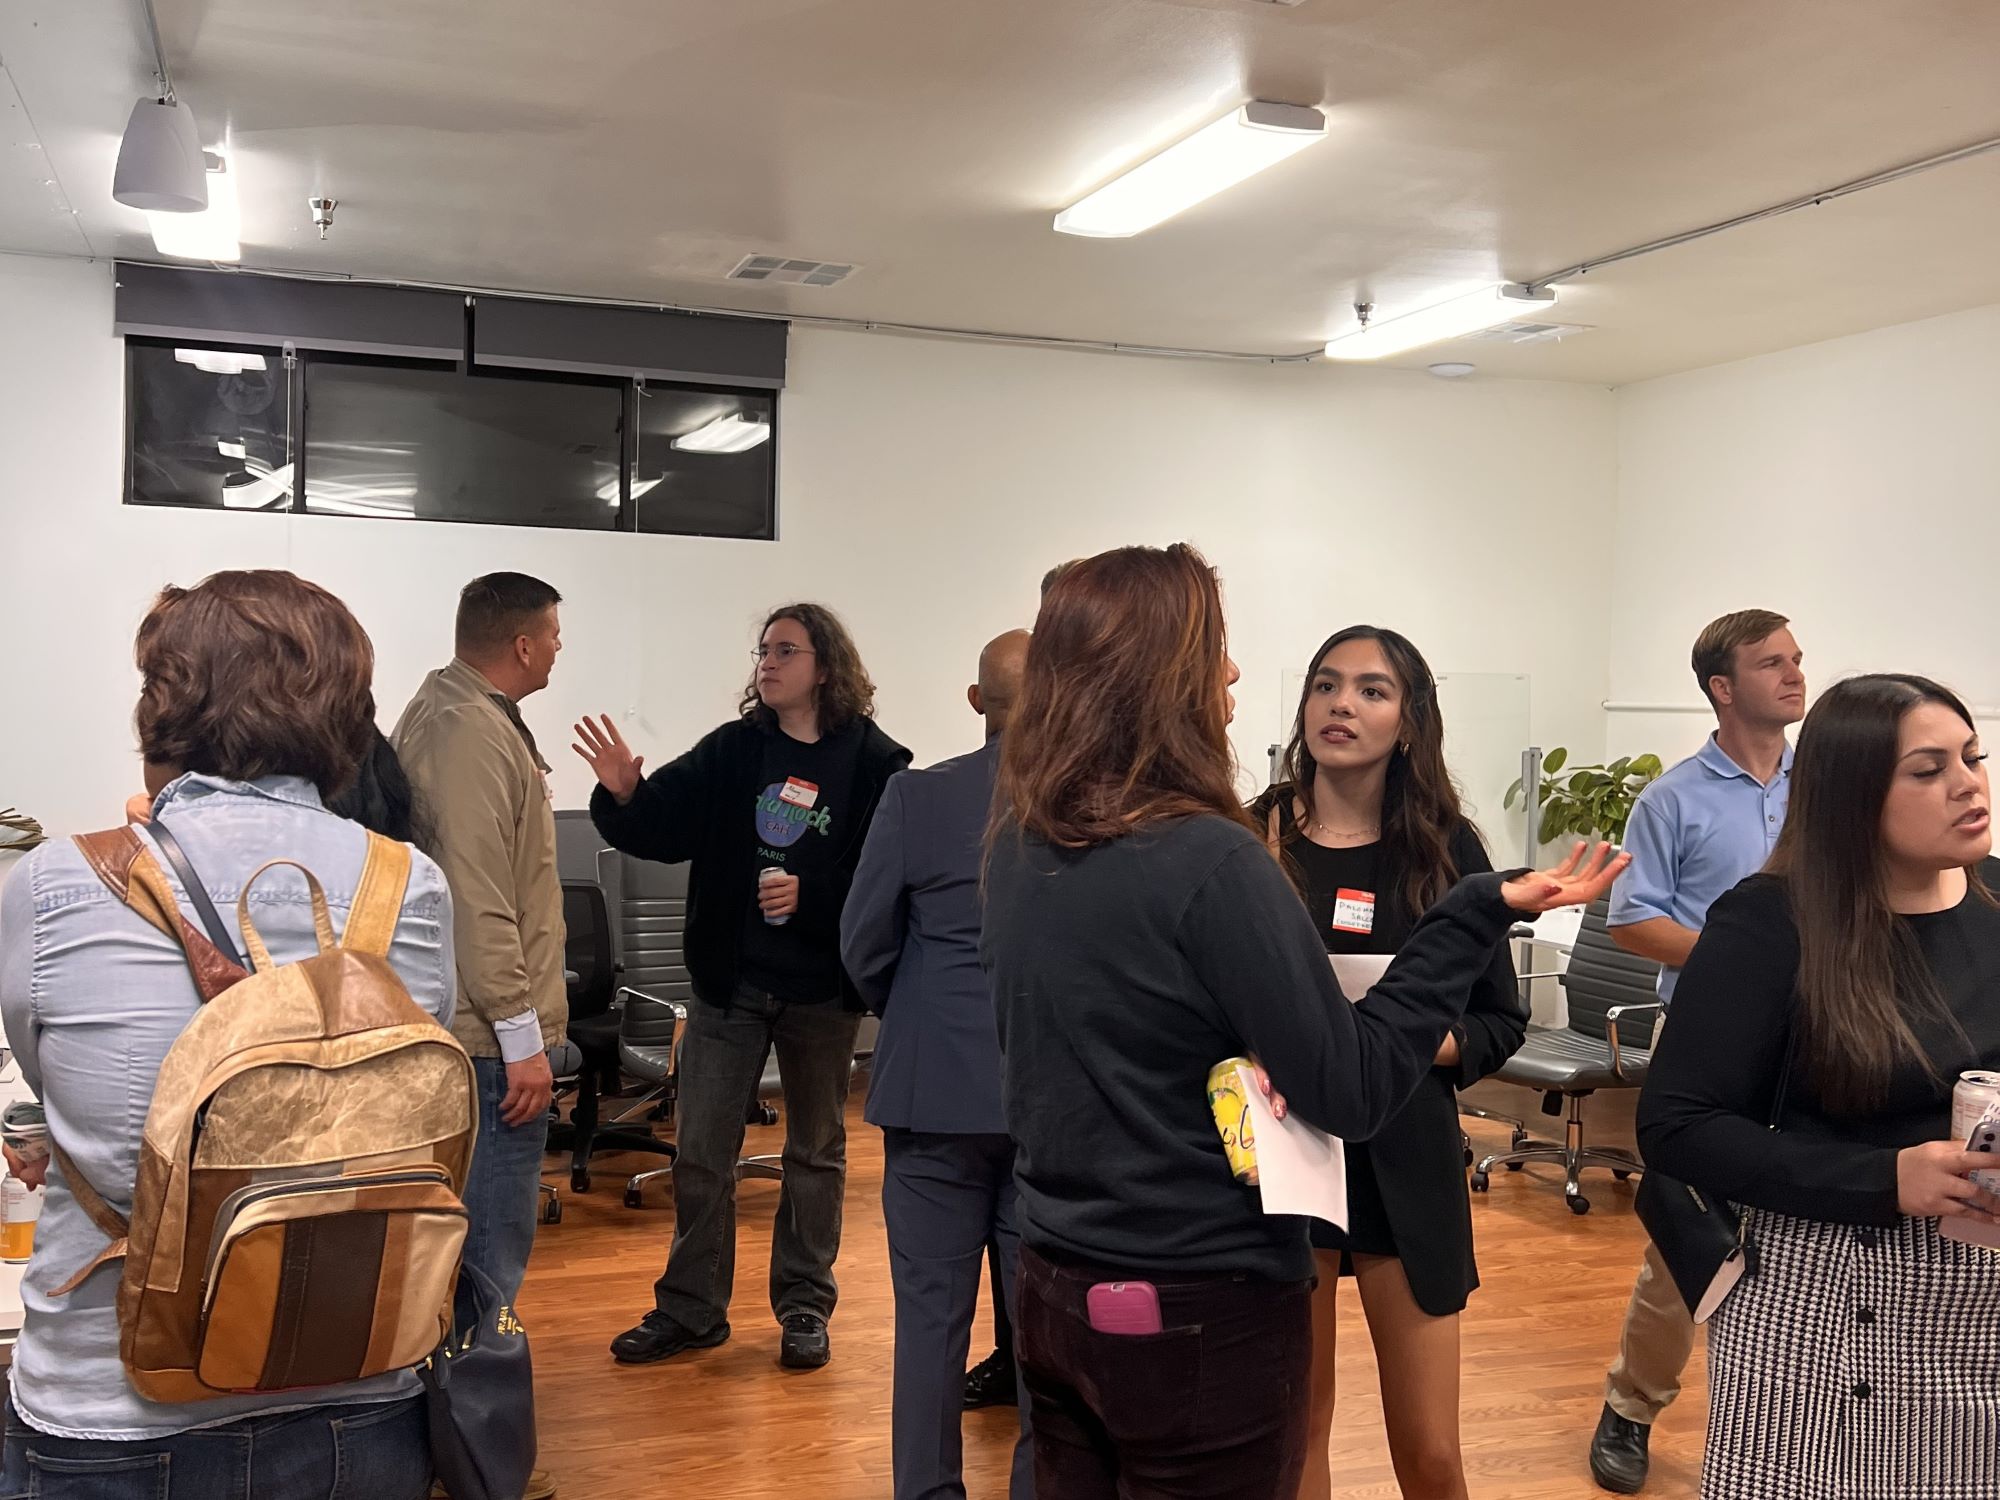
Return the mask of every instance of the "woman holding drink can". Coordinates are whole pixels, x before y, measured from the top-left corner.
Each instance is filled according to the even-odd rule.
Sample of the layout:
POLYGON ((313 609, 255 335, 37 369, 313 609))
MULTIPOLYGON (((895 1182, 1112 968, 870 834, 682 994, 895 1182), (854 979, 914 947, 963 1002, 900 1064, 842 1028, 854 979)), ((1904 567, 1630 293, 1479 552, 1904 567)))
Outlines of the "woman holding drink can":
MULTIPOLYGON (((1700 1493, 1711 1500, 1866 1495, 1872 1500, 2000 1493, 2000 1392, 1993 1332, 2000 1319, 2000 1203, 1972 1177, 1997 1158, 1973 1152, 1952 1121, 1954 1085, 1967 1073, 2000 1069, 2000 864, 1993 859, 1986 760, 1968 710, 1950 691, 1922 677, 1871 674, 1827 690, 1804 721, 1793 764, 1789 817, 1768 867, 1717 901, 1684 972, 1639 1105, 1638 1136, 1647 1164, 1737 1206, 1757 1261, 1709 1320, 1710 1423, 1700 1493)), ((1968 1086, 1965 1120, 1982 1114, 1968 1086)))
POLYGON ((1312 1255, 1302 1220, 1263 1215, 1255 1190, 1236 1182, 1204 1087, 1212 1066, 1237 1054, 1260 1059, 1292 1113, 1342 1136, 1372 1136, 1418 1086, 1515 916, 1595 899, 1624 863, 1603 849, 1550 872, 1470 876, 1425 912, 1382 980, 1354 1005, 1340 993, 1318 933, 1237 797, 1226 727, 1233 707, 1218 581, 1199 553, 1183 546, 1120 549, 1069 565, 1045 597, 1004 748, 989 853, 983 947, 994 984, 1022 1223, 1018 1363, 1032 1394, 1038 1500, 1175 1495, 1270 1500, 1295 1493, 1306 1458, 1312 1255))

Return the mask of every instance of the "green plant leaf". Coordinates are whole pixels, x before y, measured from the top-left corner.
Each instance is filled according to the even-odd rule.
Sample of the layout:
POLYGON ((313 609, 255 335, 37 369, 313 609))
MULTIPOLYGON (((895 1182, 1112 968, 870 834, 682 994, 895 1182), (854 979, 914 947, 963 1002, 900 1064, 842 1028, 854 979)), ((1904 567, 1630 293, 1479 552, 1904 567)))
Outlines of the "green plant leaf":
POLYGON ((1544 761, 1543 768, 1545 772, 1552 774, 1562 769, 1568 758, 1568 751, 1563 747, 1557 747, 1549 751, 1544 761))
POLYGON ((1523 790, 1524 784, 1522 778, 1516 778, 1505 794, 1502 806, 1507 809, 1512 809, 1523 790))
POLYGON ((1538 836, 1538 841, 1543 844, 1551 843, 1565 830, 1566 810, 1562 804, 1552 802, 1544 811, 1538 836))
POLYGON ((1649 753, 1639 757, 1633 761, 1630 769, 1633 773, 1649 780, 1661 774, 1663 770, 1663 764, 1657 755, 1649 753))
POLYGON ((1628 756, 1611 763, 1606 769, 1608 775, 1613 778, 1622 778, 1630 767, 1631 762, 1628 756))

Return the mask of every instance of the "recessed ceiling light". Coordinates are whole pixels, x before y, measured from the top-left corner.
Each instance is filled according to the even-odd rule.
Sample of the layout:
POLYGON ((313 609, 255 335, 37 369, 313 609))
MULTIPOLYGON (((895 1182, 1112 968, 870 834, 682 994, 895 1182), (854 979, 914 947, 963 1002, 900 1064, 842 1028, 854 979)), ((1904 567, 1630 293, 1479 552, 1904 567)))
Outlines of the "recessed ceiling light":
POLYGON ((1474 374, 1476 367, 1473 363, 1459 361, 1447 361, 1430 364, 1427 368, 1429 373, 1439 378, 1450 379, 1463 378, 1474 374))
POLYGON ((671 445, 674 449, 699 453, 730 454, 743 452, 756 447, 769 439, 771 428, 769 422, 734 414, 717 418, 692 432, 673 439, 671 445))
POLYGON ((1369 360, 1405 352, 1425 345, 1459 337, 1520 317, 1524 312, 1552 307, 1558 298, 1555 290, 1510 283, 1492 286, 1397 317, 1366 322, 1356 330, 1333 339, 1325 348, 1326 357, 1337 360, 1369 360))
POLYGON ((1325 138, 1326 116, 1317 109, 1253 100, 1138 165, 1058 214, 1053 225, 1058 232, 1089 237, 1126 237, 1143 232, 1325 138))

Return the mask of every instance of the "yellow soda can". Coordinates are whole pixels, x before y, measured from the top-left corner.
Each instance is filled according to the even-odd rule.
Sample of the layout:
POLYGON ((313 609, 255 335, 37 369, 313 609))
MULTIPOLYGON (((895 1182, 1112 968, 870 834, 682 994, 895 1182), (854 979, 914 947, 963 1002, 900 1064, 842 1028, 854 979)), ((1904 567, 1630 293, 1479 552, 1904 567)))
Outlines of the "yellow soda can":
POLYGON ((1207 1090, 1210 1107, 1235 1180, 1245 1185, 1257 1185, 1258 1175, 1253 1125, 1240 1069, 1255 1069, 1248 1058, 1234 1057, 1218 1063, 1208 1074, 1207 1090))

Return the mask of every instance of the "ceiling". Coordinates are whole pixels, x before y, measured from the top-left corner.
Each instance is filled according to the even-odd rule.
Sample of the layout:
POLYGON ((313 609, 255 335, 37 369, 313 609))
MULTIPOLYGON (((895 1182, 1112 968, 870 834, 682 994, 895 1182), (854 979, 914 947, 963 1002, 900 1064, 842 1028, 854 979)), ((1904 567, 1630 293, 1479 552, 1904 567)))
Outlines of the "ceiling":
MULTIPOLYGON (((156 0, 174 79, 212 145, 226 134, 241 178, 245 265, 1208 350, 1301 355, 1349 326, 1357 299, 1388 316, 1486 281, 1525 278, 2000 134, 2000 6, 1979 0, 1884 6, 1879 0, 1306 0, 1294 9, 1252 0, 309 0, 156 0), (1329 140, 1144 236, 1104 242, 1054 235, 1051 215, 1122 168, 1250 97, 1324 106, 1329 140), (832 288, 753 286, 722 279, 750 252, 860 263, 860 272, 832 288), (317 192, 340 200, 330 238, 318 241, 305 202, 317 192)), ((1464 358, 1493 373, 1616 384, 2000 300, 2000 151, 1592 274, 1564 288, 1558 320, 1592 330, 1556 343, 1436 345, 1395 362, 1464 358)), ((143 217, 108 199, 118 133, 152 71, 138 0, 11 0, 0 17, 0 250, 151 257, 143 217)))

